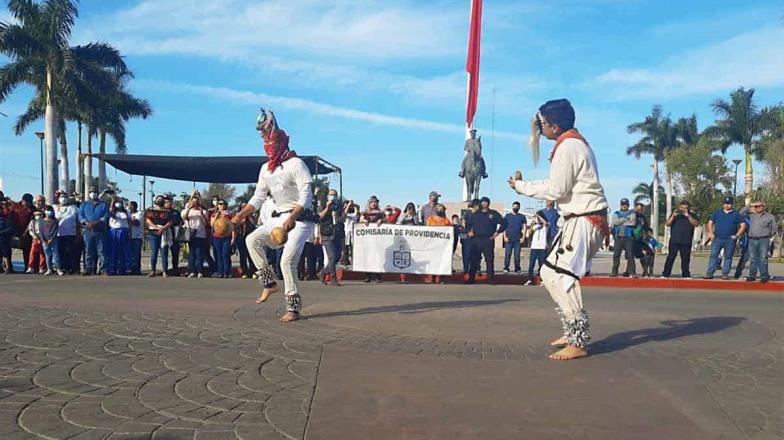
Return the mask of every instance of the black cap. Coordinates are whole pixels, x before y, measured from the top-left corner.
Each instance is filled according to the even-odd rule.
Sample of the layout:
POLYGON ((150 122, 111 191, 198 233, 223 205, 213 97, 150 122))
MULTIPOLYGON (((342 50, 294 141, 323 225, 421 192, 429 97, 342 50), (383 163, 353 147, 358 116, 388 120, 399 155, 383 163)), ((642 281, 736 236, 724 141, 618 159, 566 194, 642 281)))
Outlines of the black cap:
POLYGON ((481 203, 480 199, 478 199, 474 198, 476 199, 472 199, 469 204, 471 206, 477 206, 481 203))
POLYGON ((628 206, 630 204, 628 199, 626 198, 622 198, 620 202, 620 205, 626 205, 628 206))
POLYGON ((723 203, 725 204, 729 204, 734 205, 734 201, 733 197, 725 197, 723 203))
POLYGON ((486 196, 485 196, 480 199, 481 202, 485 202, 489 204, 490 203, 490 199, 486 196))

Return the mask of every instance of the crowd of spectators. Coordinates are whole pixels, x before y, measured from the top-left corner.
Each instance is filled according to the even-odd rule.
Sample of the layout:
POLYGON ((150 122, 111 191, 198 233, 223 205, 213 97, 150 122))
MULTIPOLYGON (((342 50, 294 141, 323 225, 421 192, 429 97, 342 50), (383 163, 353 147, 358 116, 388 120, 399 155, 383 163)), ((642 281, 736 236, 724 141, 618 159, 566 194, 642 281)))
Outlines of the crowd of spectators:
MULTIPOLYGON (((265 215, 251 216, 236 227, 231 222, 233 215, 243 204, 231 209, 227 201, 214 196, 205 206, 198 191, 194 191, 181 209, 175 209, 172 198, 164 195, 154 197, 152 206, 142 212, 136 203, 93 188, 81 203, 60 190, 53 205, 49 205, 43 196, 23 195, 19 201, 13 201, 0 193, 0 270, 12 274, 11 248, 20 249, 25 274, 140 275, 142 271, 142 248, 146 236, 149 253, 149 277, 181 275, 193 278, 230 278, 234 276, 232 255, 238 255, 240 278, 254 278, 256 270, 245 240, 265 215), (187 254, 187 266, 181 273, 179 265, 180 254, 187 254)), ((558 232, 559 214, 552 201, 534 213, 522 213, 518 201, 504 215, 493 209, 489 197, 473 200, 464 208, 450 216, 435 190, 418 209, 415 202, 406 203, 403 209, 387 203, 382 210, 379 197, 371 196, 363 209, 352 200, 342 200, 336 190, 330 189, 321 194, 316 188, 313 209, 318 215, 318 228, 306 245, 299 263, 299 278, 339 286, 337 266, 352 266, 352 230, 358 225, 394 224, 412 226, 452 227, 454 232, 453 254, 459 249, 466 284, 474 283, 484 261, 488 282, 495 283, 495 259, 496 239, 500 236, 504 253, 503 273, 523 274, 523 248, 529 247, 526 285, 536 284, 540 270, 558 232)), ((757 201, 739 211, 734 209, 734 199, 727 197, 722 208, 710 214, 705 225, 705 245, 711 246, 706 278, 711 279, 720 268, 722 279, 729 279, 737 247, 740 255, 733 278, 741 278, 748 262, 749 268, 746 280, 766 282, 770 279, 768 257, 771 252, 771 240, 777 233, 776 218, 765 210, 765 202, 757 201)), ((605 245, 612 253, 611 277, 623 276, 637 278, 637 264, 639 260, 642 277, 654 277, 655 258, 664 245, 656 240, 643 204, 637 203, 632 210, 628 198, 620 201, 618 210, 609 215, 612 235, 605 245), (625 263, 621 274, 621 255, 625 263)), ((689 278, 695 231, 702 223, 684 199, 664 222, 669 229, 668 252, 661 277, 670 277, 676 259, 680 257, 681 277, 689 278)), ((280 278, 280 250, 266 249, 266 254, 280 278)), ((381 273, 367 273, 364 282, 382 282, 381 273)), ((425 282, 442 283, 441 276, 426 276, 425 282)))

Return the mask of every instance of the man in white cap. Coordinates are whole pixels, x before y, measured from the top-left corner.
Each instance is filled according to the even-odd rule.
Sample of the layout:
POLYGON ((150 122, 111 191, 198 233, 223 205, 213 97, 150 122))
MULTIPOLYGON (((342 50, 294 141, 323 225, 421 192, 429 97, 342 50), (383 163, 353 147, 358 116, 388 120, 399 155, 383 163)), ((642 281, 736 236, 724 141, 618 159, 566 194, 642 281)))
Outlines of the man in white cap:
POLYGON ((541 106, 533 121, 535 132, 532 136, 531 145, 534 150, 534 159, 538 159, 538 139, 540 134, 556 142, 549 156, 551 164, 549 178, 537 181, 525 181, 519 171, 507 181, 515 191, 526 196, 557 203, 559 211, 564 218, 564 224, 550 249, 540 273, 544 285, 557 305, 556 309, 561 319, 563 336, 553 341, 550 346, 565 347, 550 355, 550 359, 559 360, 577 359, 588 355, 587 346, 590 340, 588 315, 583 306, 579 279, 586 273, 588 264, 609 234, 607 219, 607 203, 602 185, 599 181, 597 164, 593 152, 581 134, 574 127, 575 113, 568 99, 549 101, 541 106))

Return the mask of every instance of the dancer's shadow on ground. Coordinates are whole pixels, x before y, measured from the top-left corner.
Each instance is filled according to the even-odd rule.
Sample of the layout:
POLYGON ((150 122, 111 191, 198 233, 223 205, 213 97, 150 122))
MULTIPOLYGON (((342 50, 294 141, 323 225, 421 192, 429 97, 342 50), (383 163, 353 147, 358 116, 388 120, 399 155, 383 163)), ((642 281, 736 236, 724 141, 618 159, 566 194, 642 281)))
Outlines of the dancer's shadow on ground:
POLYGON ((456 309, 495 305, 520 301, 523 299, 513 299, 480 300, 427 302, 370 307, 353 310, 340 311, 319 313, 308 315, 307 319, 348 316, 356 316, 372 314, 391 313, 411 314, 431 312, 446 309, 456 309))
POLYGON ((595 355, 610 353, 650 342, 661 342, 691 336, 718 332, 737 325, 747 318, 741 317, 703 317, 683 320, 675 320, 661 321, 664 327, 651 328, 615 333, 602 340, 591 344, 591 353, 595 355))

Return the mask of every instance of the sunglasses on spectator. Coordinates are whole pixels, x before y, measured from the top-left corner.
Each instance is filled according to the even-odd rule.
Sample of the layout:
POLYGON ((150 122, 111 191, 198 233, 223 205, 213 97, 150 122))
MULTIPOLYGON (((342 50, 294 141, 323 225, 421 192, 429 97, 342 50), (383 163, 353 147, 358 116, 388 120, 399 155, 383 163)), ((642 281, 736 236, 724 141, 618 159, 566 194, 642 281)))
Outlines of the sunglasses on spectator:
POLYGON ((765 205, 759 204, 754 204, 750 206, 753 208, 761 208, 765 205))

